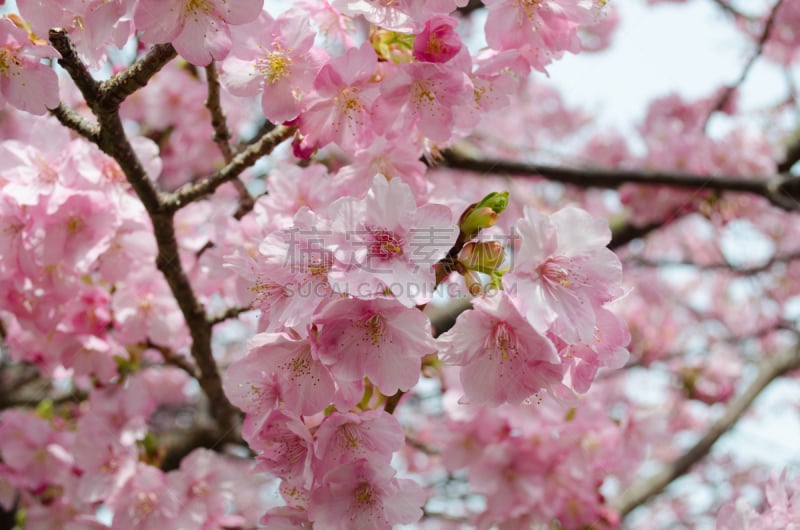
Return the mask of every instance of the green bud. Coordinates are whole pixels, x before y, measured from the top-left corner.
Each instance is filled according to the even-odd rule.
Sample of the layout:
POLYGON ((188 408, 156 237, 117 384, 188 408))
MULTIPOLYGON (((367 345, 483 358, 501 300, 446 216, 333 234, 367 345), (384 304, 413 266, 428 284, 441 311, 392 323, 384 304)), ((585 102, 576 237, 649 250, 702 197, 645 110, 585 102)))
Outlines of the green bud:
POLYGON ((477 271, 489 274, 503 263, 505 259, 505 253, 503 245, 498 241, 485 241, 477 242, 473 241, 465 244, 458 256, 458 260, 468 269, 477 271))
POLYGON ((55 415, 54 403, 50 398, 45 398, 38 403, 35 410, 35 414, 41 418, 47 420, 51 420, 55 415))
POLYGON ((412 58, 415 34, 405 34, 383 29, 376 29, 371 32, 369 39, 379 58, 397 64, 410 62, 412 58))
POLYGON ((498 214, 502 213, 508 207, 508 191, 502 192, 493 192, 489 194, 480 201, 477 206, 480 207, 488 207, 498 214))
POLYGON ((504 211, 508 204, 508 191, 503 192, 493 192, 489 194, 480 201, 468 208, 461 217, 460 226, 461 231, 469 238, 475 235, 482 229, 490 227, 495 224, 500 213, 504 211))

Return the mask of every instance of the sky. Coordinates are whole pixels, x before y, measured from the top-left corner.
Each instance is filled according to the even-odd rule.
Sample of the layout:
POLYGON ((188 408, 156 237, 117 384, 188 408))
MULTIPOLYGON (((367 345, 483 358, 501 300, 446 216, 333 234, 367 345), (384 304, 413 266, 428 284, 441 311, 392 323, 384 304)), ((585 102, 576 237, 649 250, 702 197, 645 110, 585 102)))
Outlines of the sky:
MULTIPOLYGON (((752 44, 744 40, 723 12, 709 0, 691 0, 685 4, 664 4, 649 7, 644 0, 611 0, 620 10, 622 19, 611 50, 597 54, 567 55, 549 68, 550 82, 561 88, 567 101, 598 113, 601 121, 627 131, 631 123, 643 117, 649 99, 673 93, 693 98, 707 96, 720 86, 735 81, 753 50, 752 44)), ((785 86, 780 70, 766 61, 759 59, 742 88, 741 101, 744 109, 753 109, 778 98, 785 86)))

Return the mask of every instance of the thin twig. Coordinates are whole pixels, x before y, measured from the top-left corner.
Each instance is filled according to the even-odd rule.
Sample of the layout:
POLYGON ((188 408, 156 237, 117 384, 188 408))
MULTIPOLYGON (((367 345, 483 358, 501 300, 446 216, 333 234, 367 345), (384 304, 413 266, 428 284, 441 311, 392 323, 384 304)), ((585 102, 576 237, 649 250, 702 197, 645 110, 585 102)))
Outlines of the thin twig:
POLYGON ((220 323, 230 319, 238 317, 239 315, 252 309, 248 307, 241 307, 238 306, 234 307, 230 307, 225 311, 218 315, 209 316, 209 324, 213 326, 220 323))
POLYGON ((633 510, 661 492, 676 479, 689 471, 693 465, 706 456, 718 439, 732 428, 760 393, 775 379, 800 366, 800 348, 779 357, 766 359, 760 363, 759 372, 755 379, 742 393, 730 402, 722 415, 691 448, 656 474, 628 488, 614 503, 620 517, 624 517, 633 510))
POLYGON ((208 95, 205 104, 211 116, 211 122, 214 132, 213 139, 223 156, 226 163, 230 162, 233 156, 233 153, 229 143, 231 138, 231 134, 227 125, 226 116, 221 105, 220 92, 220 85, 215 62, 211 62, 205 69, 207 79, 208 95))
POLYGON ((96 143, 99 141, 99 127, 91 123, 61 102, 56 108, 50 109, 50 113, 59 120, 62 125, 76 132, 91 142, 96 143))
MULTIPOLYGON (((227 124, 226 117, 221 104, 220 93, 220 85, 216 65, 213 61, 205 69, 207 78, 208 94, 205 104, 211 116, 211 122, 214 133, 213 139, 222 154, 226 164, 230 163, 234 155, 230 145, 231 134, 227 124)), ((235 216, 238 219, 253 208, 255 202, 241 179, 237 177, 231 180, 239 195, 240 206, 235 216)))
MULTIPOLYGON (((758 42, 755 50, 743 68, 737 80, 731 85, 727 86, 714 105, 706 116, 703 127, 705 129, 711 117, 714 113, 722 110, 729 102, 735 91, 743 84, 756 61, 762 54, 766 43, 770 35, 779 10, 783 0, 777 0, 770 13, 758 42)), ((726 5, 718 0, 717 4, 726 5)))
POLYGON ((387 398, 384 406, 384 410, 389 414, 393 414, 401 399, 406 392, 399 390, 395 394, 387 398))
POLYGON ((104 108, 115 109, 129 96, 146 85, 155 74, 178 54, 171 44, 159 44, 154 46, 140 59, 128 68, 99 85, 103 95, 101 103, 104 108))
POLYGON ((269 154, 281 143, 292 136, 297 128, 293 127, 278 126, 239 153, 225 166, 206 179, 198 183, 184 187, 170 196, 165 204, 166 209, 173 212, 194 201, 211 194, 221 185, 236 178, 246 169, 250 167, 260 158, 269 154))
POLYGON ((724 11, 731 15, 737 19, 751 19, 749 17, 732 6, 728 1, 724 0, 711 0, 724 11))
POLYGON ((165 346, 157 344, 148 338, 144 345, 147 348, 153 349, 159 352, 167 364, 173 365, 181 369, 194 378, 198 378, 198 372, 195 366, 182 356, 178 355, 169 348, 165 346))

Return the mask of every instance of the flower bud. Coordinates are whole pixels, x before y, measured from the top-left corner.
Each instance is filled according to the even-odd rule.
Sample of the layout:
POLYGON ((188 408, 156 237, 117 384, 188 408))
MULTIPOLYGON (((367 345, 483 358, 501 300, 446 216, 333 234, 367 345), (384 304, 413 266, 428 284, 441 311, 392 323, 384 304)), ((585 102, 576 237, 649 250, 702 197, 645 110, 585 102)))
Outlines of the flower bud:
POLYGON ((487 273, 498 268, 503 262, 505 258, 505 252, 502 243, 498 241, 482 241, 480 242, 469 242, 463 247, 458 256, 458 260, 468 269, 487 273))
POLYGON ((415 35, 396 32, 383 29, 376 29, 371 32, 369 39, 372 46, 380 59, 398 64, 410 62, 412 58, 415 35))
POLYGON ((467 237, 471 237, 479 232, 481 229, 493 226, 496 222, 499 214, 504 211, 508 204, 508 192, 492 192, 477 203, 468 208, 462 215, 460 223, 460 229, 467 237))
POLYGON ((451 17, 438 15, 427 21, 423 29, 417 36, 414 42, 413 49, 414 57, 420 61, 443 63, 448 61, 456 55, 462 49, 462 42, 455 29, 459 21, 451 17))

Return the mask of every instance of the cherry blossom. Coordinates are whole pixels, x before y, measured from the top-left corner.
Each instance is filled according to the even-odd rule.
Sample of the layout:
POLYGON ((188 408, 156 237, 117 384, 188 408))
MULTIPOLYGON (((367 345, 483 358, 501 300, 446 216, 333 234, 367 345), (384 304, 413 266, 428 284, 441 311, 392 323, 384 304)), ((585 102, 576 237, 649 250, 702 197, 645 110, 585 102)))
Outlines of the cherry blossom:
POLYGON ((538 391, 560 383, 562 377, 559 357, 553 344, 526 321, 507 294, 502 292, 490 297, 478 298, 473 301, 473 310, 460 315, 454 327, 437 339, 441 346, 443 362, 461 366, 461 379, 467 399, 478 404, 498 405, 504 402, 518 404, 538 391))
POLYGON ((58 77, 52 69, 41 63, 41 60, 57 58, 58 54, 53 48, 40 42, 31 42, 28 32, 18 26, 9 18, 0 18, 0 109, 7 102, 14 107, 39 115, 46 113, 48 109, 57 107, 59 102, 58 77))
POLYGON ((300 131, 306 136, 305 142, 312 146, 323 146, 333 141, 343 149, 351 149, 369 144, 375 135, 372 111, 372 105, 378 94, 378 86, 372 80, 377 64, 377 57, 371 46, 364 44, 358 48, 350 48, 343 56, 334 58, 320 69, 313 84, 313 91, 304 99, 299 125, 300 131))
POLYGON ((366 460, 362 459, 336 468, 326 474, 321 485, 312 492, 309 514, 316 525, 334 529, 343 529, 355 528, 388 530, 396 524, 407 524, 416 522, 423 515, 419 507, 424 501, 424 492, 414 481, 394 478, 395 470, 389 465, 372 465, 366 460))
POLYGON ((225 58, 231 48, 231 39, 229 26, 251 22, 257 17, 263 6, 263 0, 171 0, 167 1, 153 0, 139 0, 134 13, 134 22, 137 28, 142 31, 142 39, 148 42, 159 43, 171 42, 179 53, 191 63, 204 66, 210 63, 213 59, 220 60, 225 58))
MULTIPOLYGON (((656 97, 637 123, 608 128, 604 115, 566 103, 566 95, 539 78, 563 54, 608 49, 627 8, 598 0, 300 0, 267 5, 261 0, 0 0, 0 462, 0 517, 29 528, 196 529, 237 528, 320 529, 461 528, 491 529, 678 528, 794 528, 798 523, 796 469, 777 470, 763 487, 764 466, 742 461, 712 441, 764 412, 763 400, 752 400, 772 380, 798 378, 798 265, 796 96, 790 82, 798 54, 796 2, 708 2, 721 14, 712 22, 737 27, 745 41, 742 69, 693 100, 677 92, 656 97), (785 69, 787 83, 751 102, 761 55, 785 69), (689 487, 667 488, 678 470, 689 487)), ((797 408, 791 383, 768 413, 777 416, 797 408)))
POLYGON ((618 258, 604 246, 610 241, 610 233, 606 224, 577 208, 567 207, 547 217, 529 208, 525 209, 525 217, 515 225, 521 237, 520 247, 511 271, 502 279, 505 285, 514 287, 524 303, 527 318, 537 330, 546 331, 552 324, 559 335, 569 342, 591 342, 597 321, 595 309, 622 295, 621 280, 621 265, 618 258))
POLYGON ((223 81, 230 92, 240 96, 251 96, 262 90, 261 105, 265 116, 273 121, 282 122, 297 118, 300 95, 310 92, 315 77, 326 57, 321 49, 313 49, 314 35, 306 19, 302 18, 299 13, 286 13, 275 19, 262 11, 257 21, 239 28, 234 38, 242 42, 225 61, 223 81))
POLYGON ((426 301, 431 297, 435 280, 433 265, 447 253, 457 237, 457 231, 451 223, 451 212, 447 207, 436 204, 427 204, 418 208, 409 186, 397 179, 387 180, 383 175, 377 175, 365 199, 343 198, 331 205, 328 214, 331 219, 330 229, 344 237, 333 248, 336 264, 328 275, 335 290, 366 299, 377 297, 388 289, 405 305, 409 307, 426 301))
POLYGON ((409 390, 419 379, 420 360, 426 355, 433 353, 436 347, 430 332, 430 323, 418 310, 406 307, 396 300, 385 298, 377 298, 372 300, 342 299, 329 303, 314 319, 315 330, 312 334, 315 356, 326 365, 338 380, 359 381, 366 375, 385 395, 391 395, 400 390, 409 390))
POLYGON ((298 338, 287 333, 265 333, 252 338, 248 355, 232 365, 227 372, 226 392, 233 403, 249 413, 261 415, 278 406, 285 406, 291 411, 306 415, 320 412, 332 401, 334 390, 334 382, 327 370, 319 361, 312 357, 311 346, 308 340, 298 338))

